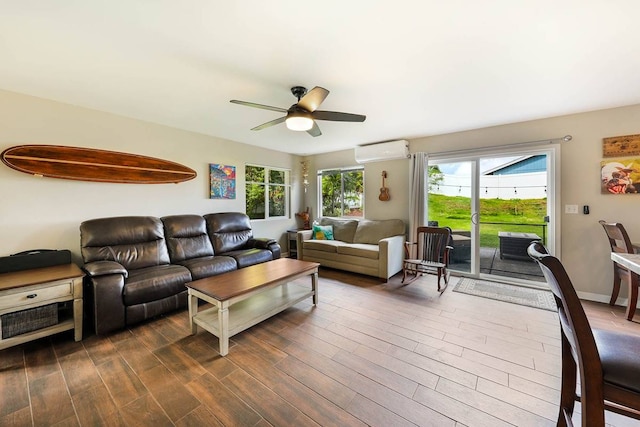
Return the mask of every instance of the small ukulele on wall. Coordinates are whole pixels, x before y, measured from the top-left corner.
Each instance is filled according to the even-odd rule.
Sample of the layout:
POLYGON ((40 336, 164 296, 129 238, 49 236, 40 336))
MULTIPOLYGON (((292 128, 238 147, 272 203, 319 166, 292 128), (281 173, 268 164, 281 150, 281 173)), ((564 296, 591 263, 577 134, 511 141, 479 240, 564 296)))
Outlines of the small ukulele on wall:
POLYGON ((389 201, 390 199, 389 189, 385 186, 385 178, 387 177, 387 173, 386 171, 382 171, 382 186, 380 189, 379 201, 389 201))

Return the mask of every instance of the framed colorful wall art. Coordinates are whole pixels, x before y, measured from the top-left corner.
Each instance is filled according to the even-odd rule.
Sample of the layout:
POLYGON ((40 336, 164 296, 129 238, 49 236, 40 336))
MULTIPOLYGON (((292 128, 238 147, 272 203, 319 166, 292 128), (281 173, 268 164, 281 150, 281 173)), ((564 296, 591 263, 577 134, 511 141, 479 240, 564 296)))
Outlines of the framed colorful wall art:
POLYGON ((236 195, 236 166, 231 166, 219 164, 210 164, 210 199, 235 199, 236 195))

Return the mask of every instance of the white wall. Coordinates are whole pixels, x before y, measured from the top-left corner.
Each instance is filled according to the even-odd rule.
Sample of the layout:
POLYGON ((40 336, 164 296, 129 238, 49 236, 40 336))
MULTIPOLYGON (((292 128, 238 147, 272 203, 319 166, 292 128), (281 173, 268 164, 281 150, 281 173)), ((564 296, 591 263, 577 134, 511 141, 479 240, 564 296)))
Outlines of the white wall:
MULTIPOLYGON (((244 175, 244 164, 249 163, 292 169, 292 213, 301 207, 300 157, 292 155, 127 118, 0 90, 0 151, 15 145, 28 144, 52 144, 96 148, 145 155, 178 162, 196 170, 198 176, 193 180, 176 184, 123 184, 87 182, 35 177, 0 165, 0 237, 0 256, 35 248, 70 249, 79 263, 79 226, 82 221, 93 218, 113 216, 142 215, 160 216, 189 213, 200 214, 231 211, 245 212, 244 175), (209 163, 219 163, 237 166, 237 194, 235 200, 209 200, 209 163)), ((286 251, 285 230, 295 225, 295 218, 287 220, 269 221, 252 221, 255 236, 278 238, 286 251)))

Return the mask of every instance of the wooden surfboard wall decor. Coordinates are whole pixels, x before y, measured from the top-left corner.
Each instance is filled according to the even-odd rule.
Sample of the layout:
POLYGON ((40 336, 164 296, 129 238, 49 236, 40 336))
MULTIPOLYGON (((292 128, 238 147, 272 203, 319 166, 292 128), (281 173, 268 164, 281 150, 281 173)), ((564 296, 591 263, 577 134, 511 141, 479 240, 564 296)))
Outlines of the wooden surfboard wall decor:
POLYGON ((133 154, 88 148, 72 147, 52 145, 19 145, 4 150, 1 155, 2 163, 15 170, 36 176, 75 180, 99 182, 153 184, 185 182, 194 178, 198 175, 194 170, 177 163, 156 158, 133 154))

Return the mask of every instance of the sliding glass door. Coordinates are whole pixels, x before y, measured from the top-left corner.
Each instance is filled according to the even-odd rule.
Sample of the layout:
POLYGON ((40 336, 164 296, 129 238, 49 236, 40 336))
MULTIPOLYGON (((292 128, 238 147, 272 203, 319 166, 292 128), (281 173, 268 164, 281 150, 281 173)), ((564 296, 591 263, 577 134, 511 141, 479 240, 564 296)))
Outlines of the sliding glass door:
POLYGON ((526 249, 532 240, 541 240, 552 250, 556 245, 554 220, 555 204, 554 178, 555 174, 555 160, 554 150, 548 148, 544 150, 529 150, 524 152, 471 154, 454 158, 429 158, 428 219, 434 224, 451 227, 453 234, 450 268, 464 275, 475 277, 485 276, 509 281, 535 284, 545 281, 537 265, 527 257, 526 249))
POLYGON ((431 225, 447 226, 452 229, 452 245, 454 249, 451 253, 451 269, 471 273, 475 271, 474 265, 476 261, 472 254, 475 241, 472 219, 474 214, 477 210, 473 203, 472 191, 473 187, 473 170, 475 166, 475 161, 457 161, 429 162, 428 172, 429 176, 428 195, 428 220, 431 225))

